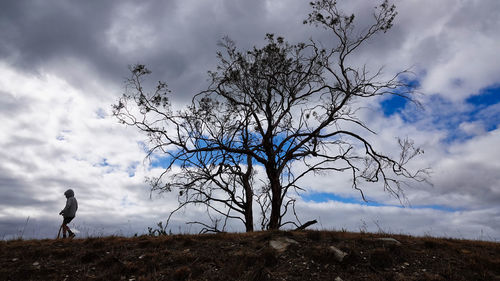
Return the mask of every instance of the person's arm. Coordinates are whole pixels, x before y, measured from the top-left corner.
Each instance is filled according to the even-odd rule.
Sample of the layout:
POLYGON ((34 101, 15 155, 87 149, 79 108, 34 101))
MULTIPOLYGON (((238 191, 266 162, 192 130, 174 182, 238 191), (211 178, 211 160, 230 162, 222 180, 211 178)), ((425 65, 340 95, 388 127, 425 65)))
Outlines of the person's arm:
POLYGON ((71 205, 71 199, 70 201, 68 197, 65 208, 62 210, 61 211, 59 214, 62 215, 64 215, 65 211, 68 211, 70 209, 71 205))

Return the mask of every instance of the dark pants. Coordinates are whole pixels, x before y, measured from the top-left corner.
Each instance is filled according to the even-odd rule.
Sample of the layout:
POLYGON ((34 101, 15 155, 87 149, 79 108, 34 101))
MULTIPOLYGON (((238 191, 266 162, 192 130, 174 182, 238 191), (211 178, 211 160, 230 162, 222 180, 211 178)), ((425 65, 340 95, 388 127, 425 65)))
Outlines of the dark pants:
POLYGON ((62 226, 63 232, 63 237, 66 237, 66 232, 68 231, 70 235, 73 235, 71 230, 70 229, 67 225, 69 223, 75 218, 73 217, 64 217, 62 226))
POLYGON ((63 224, 65 225, 70 223, 74 218, 75 217, 63 217, 63 224))

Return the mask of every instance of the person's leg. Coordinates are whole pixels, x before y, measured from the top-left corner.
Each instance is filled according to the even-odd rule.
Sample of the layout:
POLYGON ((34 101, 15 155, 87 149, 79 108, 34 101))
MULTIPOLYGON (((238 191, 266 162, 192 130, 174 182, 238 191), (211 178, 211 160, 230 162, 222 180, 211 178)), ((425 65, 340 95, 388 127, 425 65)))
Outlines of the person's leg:
POLYGON ((70 229, 67 224, 69 224, 72 220, 75 217, 65 217, 63 223, 63 238, 67 237, 66 236, 66 230, 68 233, 70 238, 73 238, 75 235, 70 229))
POLYGON ((68 227, 67 226, 63 221, 62 228, 63 232, 63 236, 61 237, 66 238, 66 232, 68 227))
POLYGON ((70 238, 73 238, 75 235, 68 226, 66 226, 67 228, 68 233, 70 238))

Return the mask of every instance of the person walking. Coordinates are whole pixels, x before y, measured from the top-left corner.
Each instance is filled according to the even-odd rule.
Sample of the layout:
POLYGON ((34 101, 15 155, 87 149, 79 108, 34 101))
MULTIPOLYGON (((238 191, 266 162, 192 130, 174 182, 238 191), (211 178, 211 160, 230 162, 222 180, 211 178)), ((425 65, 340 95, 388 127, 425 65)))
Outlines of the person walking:
POLYGON ((78 204, 76 199, 74 196, 74 192, 72 189, 68 189, 64 194, 67 198, 65 207, 64 208, 59 214, 63 216, 63 222, 61 227, 63 231, 63 238, 66 238, 66 233, 67 231, 69 235, 69 239, 75 237, 75 235, 68 226, 67 224, 69 224, 74 218, 76 214, 76 212, 78 208, 78 204))

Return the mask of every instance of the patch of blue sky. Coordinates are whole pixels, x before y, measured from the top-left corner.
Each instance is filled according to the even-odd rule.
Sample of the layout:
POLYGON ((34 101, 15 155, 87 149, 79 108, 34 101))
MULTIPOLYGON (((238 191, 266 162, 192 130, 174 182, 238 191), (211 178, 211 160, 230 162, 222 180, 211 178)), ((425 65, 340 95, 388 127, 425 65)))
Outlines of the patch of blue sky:
MULTIPOLYGON (((152 168, 166 168, 171 158, 166 154, 161 154, 155 153, 157 154, 153 154, 149 160, 150 160, 150 164, 152 168)), ((136 144, 143 150, 144 154, 149 152, 149 150, 145 142, 141 141, 140 141, 136 144)))
POLYGON ((383 112, 385 116, 390 116, 394 114, 399 114, 406 123, 414 123, 426 118, 430 118, 433 129, 447 131, 448 135, 444 142, 448 143, 467 140, 475 136, 468 132, 461 130, 460 125, 463 123, 475 123, 479 126, 483 126, 485 131, 491 131, 497 129, 500 124, 500 84, 496 84, 485 88, 464 101, 463 106, 457 106, 457 104, 437 94, 427 96, 427 101, 424 106, 424 110, 418 111, 411 110, 406 112, 409 100, 398 96, 391 96, 380 102, 383 112))
POLYGON ((476 95, 474 95, 465 100, 465 107, 461 110, 453 110, 453 108, 445 108, 454 106, 449 102, 441 100, 436 100, 436 104, 440 104, 443 110, 433 110, 436 112, 433 119, 433 125, 439 128, 440 127, 448 131, 448 137, 445 141, 449 142, 464 141, 474 137, 474 135, 460 129, 460 125, 463 123, 475 123, 482 127, 486 133, 487 132, 497 129, 500 124, 500 85, 497 84, 483 89, 476 95))
MULTIPOLYGON (((196 155, 194 154, 190 155, 189 161, 185 162, 181 160, 175 160, 173 165, 180 165, 184 164, 185 167, 189 167, 202 163, 201 158, 208 155, 208 153, 211 153, 212 160, 216 165, 222 162, 221 152, 201 152, 196 155)), ((157 154, 152 156, 150 162, 151 168, 165 168, 169 167, 172 163, 173 157, 167 154, 157 154)), ((244 165, 246 164, 246 160, 244 157, 240 157, 241 161, 239 162, 244 165)), ((233 156, 238 157, 236 154, 233 156)), ((257 161, 253 161, 254 163, 257 161)))
MULTIPOLYGON (((386 207, 407 208, 401 205, 382 204, 375 201, 370 200, 364 201, 360 198, 348 197, 344 197, 333 193, 319 192, 317 193, 308 193, 300 195, 302 200, 316 203, 324 203, 330 201, 334 201, 344 203, 361 205, 365 206, 386 207)), ((408 208, 413 209, 432 209, 447 212, 454 212, 459 211, 462 209, 452 208, 447 206, 437 205, 419 205, 415 206, 406 207, 408 208)))
POLYGON ((482 121, 485 126, 486 131, 490 131, 496 129, 500 123, 500 84, 496 84, 480 91, 478 95, 471 96, 466 100, 467 104, 471 105, 472 109, 469 115, 470 117, 470 121, 482 121))
POLYGON ((151 158, 150 164, 152 168, 167 168, 172 160, 172 159, 170 156, 156 155, 155 156, 151 158))
POLYGON ((414 206, 410 206, 411 209, 431 209, 448 212, 455 212, 462 211, 465 209, 459 208, 453 208, 448 206, 436 205, 418 205, 414 206))
POLYGON ((333 193, 319 192, 317 193, 306 193, 299 196, 305 201, 311 201, 317 203, 322 203, 330 201, 335 201, 344 203, 348 203, 361 205, 372 206, 382 206, 384 205, 370 200, 364 201, 360 198, 348 197, 344 197, 333 193))
MULTIPOLYGON (((276 159, 277 163, 285 154, 288 150, 293 144, 299 140, 289 140, 284 142, 285 138, 285 134, 279 134, 273 138, 273 144, 275 149, 283 143, 280 153, 276 153, 276 159)), ((152 168, 165 168, 169 166, 173 160, 171 155, 165 154, 155 154, 151 156, 151 161, 150 163, 152 168)), ((190 160, 196 165, 197 157, 201 159, 208 156, 215 160, 214 163, 216 164, 220 162, 222 158, 222 152, 216 151, 212 151, 208 152, 200 152, 196 154, 192 154, 190 160)), ((259 145, 261 141, 260 139, 260 135, 256 134, 252 134, 251 137, 253 144, 259 145)), ((246 164, 246 157, 243 155, 233 154, 234 159, 240 159, 240 163, 244 165, 246 164)), ((259 150, 254 152, 265 159, 267 157, 263 151, 259 150)), ((199 140, 198 147, 204 147, 205 145, 204 140, 199 140)), ((147 148, 145 144, 141 142, 139 144, 145 152, 147 152, 147 148)), ((254 159, 251 160, 254 165, 259 165, 259 163, 254 159)), ((241 143, 235 143, 235 147, 242 147, 241 143)), ((176 161, 178 165, 182 164, 182 161, 176 161)), ((207 142, 206 147, 211 146, 207 142)), ((171 152, 175 155, 175 150, 171 152)))
MULTIPOLYGON (((388 96, 380 102, 382 109, 385 116, 390 116, 397 113, 401 113, 411 101, 407 98, 395 94, 388 96)), ((403 83, 404 81, 409 86, 396 90, 396 93, 403 93, 412 90, 414 90, 420 86, 419 80, 413 79, 414 80, 407 79, 403 79, 403 83)), ((404 120, 406 115, 401 115, 404 120)))
POLYGON ((494 85, 481 90, 478 95, 476 95, 469 97, 466 101, 467 103, 472 104, 480 108, 483 107, 487 107, 493 104, 495 104, 500 103, 500 83, 495 85, 494 85))
POLYGON ((382 110, 385 116, 390 116, 397 113, 401 113, 404 109, 409 101, 408 99, 400 96, 394 95, 393 95, 388 98, 384 100, 381 102, 382 110))
POLYGON ((107 158, 102 158, 102 160, 100 162, 93 165, 95 167, 105 167, 106 169, 106 173, 108 173, 108 174, 112 172, 119 167, 117 165, 113 165, 109 164, 107 158))

